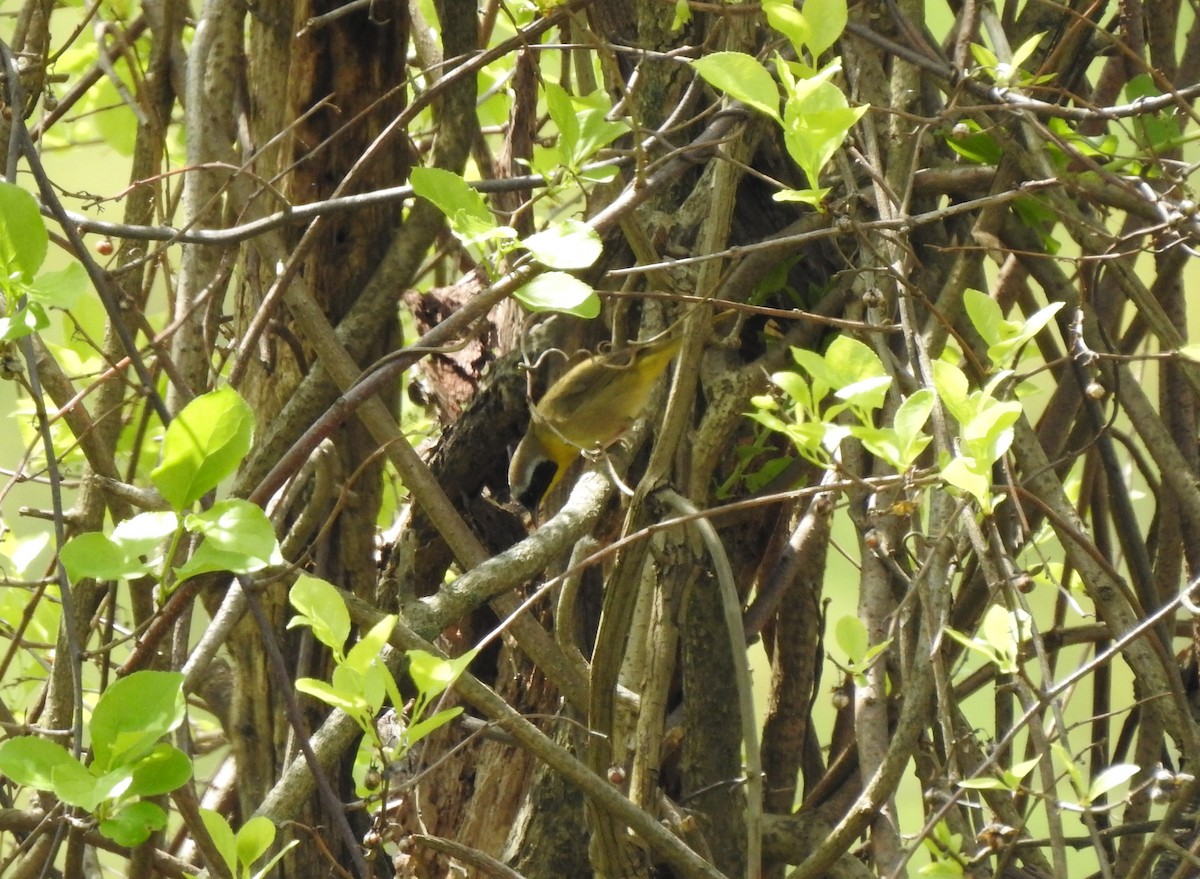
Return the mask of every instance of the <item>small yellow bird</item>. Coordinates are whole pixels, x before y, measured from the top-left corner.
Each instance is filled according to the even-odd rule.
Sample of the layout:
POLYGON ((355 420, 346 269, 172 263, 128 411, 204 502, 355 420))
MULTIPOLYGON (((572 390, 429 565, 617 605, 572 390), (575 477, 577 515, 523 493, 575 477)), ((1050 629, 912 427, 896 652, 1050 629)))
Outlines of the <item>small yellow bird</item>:
POLYGON ((530 424, 511 461, 509 475, 511 496, 535 513, 547 493, 555 487, 581 452, 600 450, 614 443, 633 424, 647 404, 655 383, 679 350, 682 340, 681 334, 668 332, 655 341, 587 359, 573 367, 552 385, 532 411, 530 424))

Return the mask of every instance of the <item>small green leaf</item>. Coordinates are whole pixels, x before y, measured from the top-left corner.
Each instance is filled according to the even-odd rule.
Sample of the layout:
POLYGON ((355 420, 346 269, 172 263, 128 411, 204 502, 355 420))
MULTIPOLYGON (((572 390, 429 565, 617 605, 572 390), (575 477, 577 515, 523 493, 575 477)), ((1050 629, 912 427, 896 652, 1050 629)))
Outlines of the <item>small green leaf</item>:
POLYGON ((292 606, 300 613, 289 621, 288 628, 303 625, 310 626, 315 637, 323 644, 331 649, 340 661, 351 629, 351 622, 344 600, 332 585, 325 581, 307 574, 301 574, 288 594, 292 606))
POLYGON ((474 658, 476 651, 472 650, 455 659, 443 659, 421 650, 411 650, 406 653, 409 660, 408 673, 424 699, 428 700, 438 695, 451 685, 474 658))
POLYGON ((81 296, 88 291, 90 282, 85 270, 80 263, 72 262, 63 270, 41 273, 26 287, 26 291, 31 299, 49 307, 55 307, 66 310, 73 308, 81 296))
POLYGON ((236 834, 237 860, 244 867, 248 867, 265 854, 273 843, 276 835, 276 827, 269 818, 260 815, 253 817, 246 821, 236 834))
POLYGON ((514 292, 513 296, 528 310, 535 313, 551 311, 570 314, 588 319, 598 316, 600 305, 599 299, 591 286, 568 274, 561 272, 545 272, 514 292))
POLYGON ((23 308, 19 308, 9 316, 0 317, 0 342, 14 341, 45 329, 49 326, 49 320, 45 313, 44 308, 37 302, 31 301, 23 308))
POLYGON ((173 511, 152 511, 138 514, 117 524, 111 534, 113 541, 128 551, 142 553, 151 551, 162 541, 171 536, 179 526, 179 515, 173 511))
POLYGON ((885 400, 887 391, 891 385, 891 377, 886 375, 867 377, 843 386, 837 390, 836 396, 855 406, 869 410, 873 410, 881 407, 885 400))
POLYGON ((4 278, 30 281, 41 266, 47 253, 49 237, 36 200, 32 195, 14 184, 0 181, 0 271, 4 278))
POLYGON ((226 866, 232 874, 237 875, 237 848, 234 834, 229 824, 221 814, 206 808, 200 808, 200 814, 201 820, 226 866))
POLYGON ((88 577, 102 581, 124 579, 132 579, 146 575, 151 570, 149 565, 130 555, 124 547, 120 546, 100 532, 88 532, 76 536, 64 545, 61 554, 62 563, 72 581, 77 582, 88 577))
POLYGON ((178 672, 148 671, 135 672, 110 684, 101 695, 93 712, 90 727, 96 770, 105 772, 119 765, 131 763, 148 754, 162 736, 176 728, 184 720, 185 710, 182 688, 184 676, 178 672))
POLYGON ((1013 437, 1012 427, 1023 412, 1021 405, 1015 401, 1001 402, 989 400, 990 405, 981 405, 980 410, 970 421, 962 426, 962 437, 972 454, 981 458, 980 466, 989 466, 1003 456, 1011 444, 1013 437))
POLYGON ((304 677, 296 680, 296 691, 317 699, 354 717, 359 717, 370 707, 367 702, 359 693, 341 689, 318 679, 304 677))
POLYGON ((1046 32, 1040 32, 1032 36, 1023 42, 1017 49, 1013 51, 1010 63, 1011 67, 1015 70, 1019 70, 1034 53, 1041 42, 1046 36, 1046 32))
POLYGON ((926 879, 960 879, 965 875, 962 866, 951 860, 940 860, 921 866, 918 870, 918 874, 926 879))
POLYGON ((801 56, 806 48, 813 43, 813 30, 804 13, 797 9, 792 0, 763 0, 763 10, 771 27, 787 37, 797 55, 801 56))
POLYGON ((893 425, 897 435, 902 469, 906 469, 912 465, 932 438, 922 433, 932 412, 936 399, 932 390, 923 388, 910 395, 897 409, 893 419, 893 425))
POLYGON ((993 52, 982 45, 977 43, 971 43, 969 47, 972 54, 978 66, 985 69, 995 70, 999 65, 999 61, 997 57, 993 52))
POLYGON ((417 195, 429 201, 445 215, 452 233, 467 245, 487 239, 489 232, 499 227, 480 193, 468 185, 462 177, 447 170, 436 168, 414 168, 410 174, 410 183, 417 195))
POLYGON ((828 369, 825 376, 833 388, 841 391, 858 383, 888 377, 886 370, 876 353, 864 343, 845 335, 841 335, 834 339, 827 349, 824 359, 828 369))
POLYGON ((958 782, 958 787, 970 790, 1010 790, 1009 786, 999 779, 987 777, 977 777, 979 778, 966 779, 958 782))
POLYGON ((685 25, 692 21, 691 9, 688 0, 676 0, 674 8, 674 15, 670 29, 673 33, 679 30, 685 25))
POLYGON ((977 289, 967 288, 963 294, 964 308, 972 324, 987 345, 992 346, 1011 337, 1015 331, 1014 326, 1004 318, 999 304, 991 297, 977 289))
POLYGON ((969 384, 965 375, 958 367, 943 360, 937 360, 932 363, 934 385, 939 398, 948 411, 960 424, 968 422, 974 416, 974 408, 970 402, 969 384))
POLYGON ((166 827, 167 817, 164 811, 154 803, 147 801, 140 801, 125 806, 110 818, 101 822, 99 828, 102 834, 120 845, 131 847, 140 845, 154 833, 166 827))
POLYGON ((984 132, 978 124, 971 120, 963 120, 955 125, 946 135, 946 143, 956 153, 971 162, 981 165, 997 165, 1002 157, 1002 151, 994 138, 984 132))
POLYGON ((563 87, 551 81, 546 81, 543 85, 549 115, 559 133, 559 146, 561 163, 569 168, 575 168, 579 155, 580 132, 579 122, 571 96, 563 87))
POLYGON ((521 242, 542 264, 554 269, 582 269, 592 266, 603 252, 603 243, 597 232, 585 223, 572 219, 566 219, 552 224, 548 228, 525 239, 521 242))
POLYGON ((1019 669, 1017 664, 1018 654, 1018 641, 1013 618, 1006 609, 997 605, 992 605, 986 613, 981 626, 980 632, 984 642, 990 646, 997 658, 997 666, 1000 671, 1007 674, 1015 674, 1019 669))
POLYGON ((229 499, 215 504, 207 511, 187 516, 184 522, 186 529, 205 535, 205 539, 191 559, 177 570, 182 580, 210 570, 228 570, 234 573, 251 573, 272 565, 283 564, 273 525, 259 506, 241 499, 229 499))
POLYGON ((131 767, 132 781, 127 793, 134 796, 155 796, 176 790, 192 778, 193 764, 186 754, 168 743, 160 742, 145 756, 135 762, 131 767))
POLYGON ((440 711, 412 725, 405 730, 404 735, 408 748, 412 746, 462 713, 463 709, 460 705, 440 711))
POLYGON ((1087 803, 1092 803, 1135 776, 1140 770, 1139 766, 1132 764, 1114 764, 1101 771, 1092 782, 1089 788, 1087 796, 1087 803))
POLYGON ((168 427, 163 440, 162 461, 150 474, 153 483, 175 510, 187 509, 234 471, 248 452, 253 438, 254 415, 247 403, 231 388, 225 387, 200 396, 189 402, 168 427))
POLYGON ((965 648, 982 657, 989 663, 998 664, 998 658, 994 650, 987 644, 979 639, 970 639, 965 634, 946 626, 943 630, 945 634, 965 648))
POLYGON ((365 634, 360 639, 351 649, 345 658, 344 665, 351 667, 361 673, 365 673, 367 669, 380 654, 386 644, 397 622, 397 616, 393 614, 384 617, 365 634))
POLYGON ((751 55, 738 52, 715 52, 694 60, 690 63, 707 82, 730 96, 778 121, 782 122, 779 111, 780 95, 775 81, 767 69, 751 55))
POLYGON ((865 625, 857 616, 845 615, 838 619, 835 628, 835 638, 838 645, 852 663, 858 663, 864 658, 869 648, 869 636, 865 625))
POLYGON ((82 768, 78 762, 62 745, 36 736, 15 736, 0 743, 0 772, 17 784, 45 791, 54 790, 54 774, 69 763, 82 768))
POLYGON ((808 46, 814 60, 834 45, 844 32, 848 21, 848 9, 846 0, 805 0, 803 7, 803 14, 811 29, 811 33, 808 46))
POLYGON ((990 491, 991 485, 990 478, 979 471, 973 458, 965 456, 958 456, 951 460, 943 469, 940 475, 944 481, 970 495, 976 499, 985 513, 990 513, 992 509, 990 491))
POLYGON ((818 186, 820 173, 844 141, 848 133, 866 111, 867 107, 850 108, 843 91, 830 81, 841 68, 835 63, 827 66, 812 77, 797 81, 791 94, 787 95, 784 107, 783 122, 785 145, 789 153, 804 172, 811 186, 818 186))
POLYGON ((772 197, 775 201, 783 203, 797 203, 806 204, 818 210, 824 210, 824 199, 831 190, 830 186, 821 188, 801 190, 785 189, 775 192, 772 197))
POLYGON ((1011 768, 1005 771, 1005 775, 1018 781, 1025 778, 1037 765, 1041 759, 1039 755, 1014 764, 1011 768))

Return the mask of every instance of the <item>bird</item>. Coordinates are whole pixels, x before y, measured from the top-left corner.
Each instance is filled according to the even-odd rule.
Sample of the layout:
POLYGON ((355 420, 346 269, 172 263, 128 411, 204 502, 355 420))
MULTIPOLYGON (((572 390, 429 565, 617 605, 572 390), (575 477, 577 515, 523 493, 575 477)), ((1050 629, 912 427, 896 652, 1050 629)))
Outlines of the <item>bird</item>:
POLYGON ((559 378, 532 409, 530 423, 510 462, 509 479, 511 496, 535 514, 548 493, 561 481, 570 466, 581 453, 602 450, 617 441, 638 418, 646 406, 656 382, 680 349, 683 335, 667 331, 653 341, 585 359, 559 378))

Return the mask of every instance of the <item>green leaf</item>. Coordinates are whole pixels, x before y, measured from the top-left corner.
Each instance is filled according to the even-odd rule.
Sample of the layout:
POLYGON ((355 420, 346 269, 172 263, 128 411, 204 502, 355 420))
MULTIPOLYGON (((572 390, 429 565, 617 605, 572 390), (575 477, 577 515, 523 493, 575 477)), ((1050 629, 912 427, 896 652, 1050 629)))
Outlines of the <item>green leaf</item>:
POLYGON ((801 56, 806 48, 813 43, 813 29, 804 13, 797 9, 792 0, 763 0, 763 10, 771 27, 787 37, 797 55, 801 56))
POLYGON ((991 346, 1012 337, 1016 331, 1016 326, 1004 318, 999 304, 991 297, 977 289, 967 288, 963 294, 964 308, 972 324, 987 345, 991 346))
MULTIPOLYGON (((1017 762, 1010 768, 1004 771, 1005 776, 1018 782, 1026 777, 1037 765, 1041 759, 1040 755, 1025 760, 1017 762)), ((1016 787, 1015 783, 1011 786, 1016 787)))
POLYGON ((379 656, 387 642, 396 624, 398 617, 393 614, 384 617, 369 630, 349 651, 343 664, 350 667, 364 674, 370 666, 379 656))
POLYGON ((237 848, 234 834, 227 820, 219 813, 206 808, 200 808, 200 814, 201 820, 227 868, 232 874, 237 875, 237 848))
POLYGON ((1010 790, 1011 788, 1003 781, 999 779, 987 777, 980 777, 962 780, 957 783, 959 788, 971 790, 1010 790))
POLYGON ((971 162, 981 165, 998 165, 1003 153, 994 138, 984 133, 982 128, 972 120, 963 120, 955 125, 946 135, 946 143, 956 153, 971 162))
POLYGON ((563 272, 545 272, 514 292, 513 296, 530 312, 560 312, 588 319, 599 316, 600 302, 592 287, 576 278, 563 272))
POLYGON ((1011 67, 1015 70, 1019 70, 1034 53, 1041 42, 1046 36, 1046 32, 1043 31, 1030 37, 1021 44, 1017 49, 1013 51, 1010 63, 1011 67))
POLYGON ((341 689, 318 679, 304 677, 296 680, 296 691, 315 698, 356 718, 361 717, 369 707, 368 703, 359 693, 341 689))
POLYGON ((50 324, 43 307, 35 301, 31 301, 23 308, 19 308, 9 316, 0 317, 0 342, 14 341, 47 328, 50 324))
POLYGON ((598 89, 583 97, 576 96, 571 99, 575 110, 579 133, 579 141, 573 154, 571 168, 578 169, 601 149, 632 130, 624 121, 607 118, 613 109, 610 97, 603 89, 598 89))
POLYGON ((960 879, 965 875, 962 866, 951 860, 941 860, 920 866, 917 873, 926 879, 960 879))
POLYGON ((289 593, 289 602, 300 613, 289 621, 288 628, 306 624, 312 629, 314 637, 331 649, 340 662, 351 627, 351 622, 344 600, 334 587, 326 581, 307 574, 301 574, 289 593))
POLYGON ((840 398, 847 399, 842 395, 849 391, 851 397, 878 387, 878 379, 890 379, 878 356, 868 345, 848 336, 837 336, 829 346, 824 357, 826 369, 822 377, 837 391, 840 398), (863 390, 854 389, 861 383, 863 390))
POLYGON ((1061 302, 1054 302, 1033 314, 1022 324, 1014 324, 1018 329, 1013 336, 988 347, 988 357, 997 366, 1012 366, 1010 362, 1018 350, 1034 338, 1053 318, 1056 313, 1065 305, 1061 302))
POLYGON ((151 571, 150 566, 128 553, 125 549, 100 532, 88 532, 76 536, 65 544, 61 553, 62 563, 73 583, 88 578, 104 581, 109 580, 132 579, 146 575, 151 571))
POLYGON ((61 801, 89 812, 95 812, 101 802, 111 797, 120 795, 122 786, 129 780, 122 776, 128 774, 116 773, 117 777, 98 778, 77 761, 73 760, 54 769, 51 789, 61 801))
POLYGON ((99 828, 102 834, 121 845, 131 847, 140 845, 154 833, 166 827, 167 817, 164 811, 154 803, 147 801, 140 801, 128 805, 106 820, 101 822, 99 828))
POLYGON ((406 653, 409 660, 408 672, 422 697, 427 700, 437 696, 453 683, 474 658, 477 651, 472 650, 455 659, 443 659, 423 650, 411 650, 406 653))
POLYGON ((988 467, 1002 456, 1010 447, 1013 437, 1012 427, 1023 412, 1021 405, 1015 401, 1001 402, 989 400, 971 420, 962 426, 962 438, 970 453, 979 458, 979 468, 988 467))
POLYGON ((574 219, 566 219, 552 224, 545 230, 522 240, 522 245, 529 250, 538 261, 553 269, 582 269, 592 266, 603 252, 603 243, 597 232, 585 223, 574 219))
POLYGON ((974 459, 966 456, 958 456, 951 460, 941 472, 941 478, 951 485, 963 491, 976 499, 985 513, 991 513, 990 478, 979 471, 974 459))
POLYGON ((824 210, 824 201, 827 194, 831 191, 831 187, 801 190, 785 189, 776 191, 772 196, 773 200, 783 203, 799 203, 806 204, 818 210, 824 210))
POLYGON ((690 63, 707 82, 730 96, 778 121, 782 121, 779 112, 780 95, 775 81, 768 70, 755 57, 739 52, 715 52, 694 60, 690 63))
POLYGON ((163 440, 162 461, 150 474, 151 480, 171 506, 177 510, 187 509, 234 471, 248 452, 252 442, 255 416, 247 403, 231 388, 225 387, 200 396, 189 402, 168 427, 163 440))
POLYGON ((262 815, 253 817, 246 821, 236 834, 237 860, 243 867, 248 867, 265 854, 273 843, 276 835, 276 828, 270 819, 262 815))
POLYGON ((559 133, 559 148, 561 163, 569 168, 575 168, 579 153, 580 136, 579 121, 576 115, 574 103, 566 89, 554 82, 546 81, 543 85, 549 115, 559 133))
POLYGON ((844 32, 848 19, 847 0, 805 0, 803 7, 803 14, 811 29, 811 35, 808 43, 808 47, 814 60, 834 45, 844 32))
POLYGON ((867 107, 849 108, 845 95, 831 80, 840 69, 839 63, 831 63, 814 75, 796 81, 785 100, 783 119, 784 139, 787 150, 804 172, 810 185, 816 188, 822 170, 845 139, 848 132, 866 111, 867 107))
POLYGON ((845 615, 838 620, 835 626, 835 638, 838 645, 852 663, 858 663, 865 657, 869 647, 869 636, 865 625, 857 616, 845 615))
POLYGON ((151 511, 141 513, 117 524, 114 528, 111 535, 114 542, 130 551, 147 552, 155 548, 159 543, 172 535, 179 526, 179 515, 173 511, 151 511))
POLYGON ((897 435, 901 465, 899 469, 906 469, 912 465, 932 438, 922 432, 932 412, 936 399, 932 390, 923 388, 910 395, 897 409, 893 419, 893 425, 897 435))
POLYGON ((192 777, 193 767, 191 760, 179 749, 165 742, 160 742, 145 756, 135 762, 131 767, 132 781, 127 793, 134 796, 155 796, 176 790, 184 784, 192 777))
POLYGON ((0 181, 0 271, 4 278, 30 281, 41 266, 47 253, 49 237, 36 200, 31 194, 11 183, 0 181))
POLYGON ((974 415, 974 406, 971 404, 969 386, 966 376, 958 367, 943 360, 937 360, 932 363, 933 380, 938 397, 949 412, 960 424, 968 422, 974 415))
POLYGON ((191 559, 177 570, 180 578, 185 579, 203 572, 215 570, 226 570, 236 573, 251 573, 272 565, 283 564, 273 525, 259 506, 241 499, 229 499, 215 504, 208 510, 201 513, 188 515, 184 521, 185 527, 206 537, 191 559))
POLYGON ((981 640, 968 638, 965 634, 946 626, 943 630, 950 638, 969 650, 984 658, 989 663, 998 664, 998 658, 994 650, 987 644, 981 640))
POLYGON ((75 758, 60 744, 35 736, 15 736, 0 743, 0 772, 17 784, 45 791, 54 791, 54 774, 68 764, 83 768, 75 758))
POLYGON ((999 60, 995 54, 984 46, 977 43, 971 43, 969 47, 972 55, 979 67, 992 70, 994 71, 999 65, 999 60))
POLYGON ((891 385, 891 377, 885 375, 868 377, 851 383, 838 389, 835 395, 840 399, 859 407, 869 410, 873 410, 882 406, 885 400, 887 391, 891 385))
POLYGON ((1135 776, 1140 771, 1140 767, 1133 764, 1114 764, 1101 771, 1092 782, 1088 789, 1087 802, 1092 803, 1135 776))
POLYGON ((178 727, 186 715, 182 689, 184 676, 176 672, 154 671, 137 671, 110 684, 101 695, 93 712, 90 727, 96 770, 106 772, 119 765, 132 763, 151 752, 162 736, 178 727))
POLYGON ((670 29, 672 33, 677 31, 692 21, 691 9, 688 0, 676 0, 674 8, 674 15, 670 29))
POLYGON ((73 308, 81 296, 89 290, 90 281, 84 268, 80 263, 72 262, 65 269, 40 274, 26 287, 26 291, 31 299, 49 307, 55 307, 66 310, 73 308))
POLYGON ((415 744, 462 713, 463 709, 460 705, 437 712, 437 713, 412 725, 405 730, 404 735, 407 747, 411 748, 415 744))
POLYGON ((466 244, 474 243, 487 237, 487 233, 498 228, 494 217, 480 193, 468 185, 462 177, 450 171, 437 168, 414 168, 410 174, 410 183, 417 195, 429 201, 445 215, 452 233, 466 244))
MULTIPOLYGON (((1172 149, 1179 144, 1182 138, 1182 131, 1172 109, 1168 111, 1161 110, 1154 113, 1140 113, 1133 118, 1134 133, 1139 146, 1151 154, 1157 154, 1172 149)), ((1156 86, 1151 74, 1143 73, 1132 78, 1125 86, 1125 99, 1129 104, 1144 98, 1161 96, 1161 92, 1156 86)))
POLYGON ((1008 674, 1014 674, 1019 670, 1017 665, 1018 649, 1017 625, 1011 614, 1004 608, 998 605, 992 605, 985 614, 980 630, 981 636, 986 644, 990 646, 996 656, 999 670, 1008 674))

